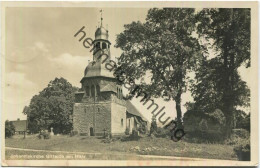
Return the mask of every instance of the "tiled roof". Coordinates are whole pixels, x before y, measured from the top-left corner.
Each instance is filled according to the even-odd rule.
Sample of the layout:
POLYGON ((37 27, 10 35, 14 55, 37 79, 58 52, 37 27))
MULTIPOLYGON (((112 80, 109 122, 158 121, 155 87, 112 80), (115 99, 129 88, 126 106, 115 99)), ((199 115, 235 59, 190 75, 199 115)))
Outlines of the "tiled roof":
POLYGON ((105 67, 106 63, 102 63, 101 61, 93 61, 89 63, 85 70, 85 71, 84 77, 96 77, 100 76, 112 78, 115 78, 112 71, 110 71, 105 67))
POLYGON ((17 120, 15 121, 11 121, 15 127, 15 131, 26 131, 27 125, 27 120, 17 120))

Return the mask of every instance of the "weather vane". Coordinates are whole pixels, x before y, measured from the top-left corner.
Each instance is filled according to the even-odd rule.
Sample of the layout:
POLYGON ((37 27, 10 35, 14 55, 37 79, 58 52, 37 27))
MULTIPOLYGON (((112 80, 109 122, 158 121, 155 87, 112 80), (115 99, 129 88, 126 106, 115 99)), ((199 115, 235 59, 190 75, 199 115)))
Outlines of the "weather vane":
POLYGON ((102 26, 102 21, 103 19, 102 14, 103 10, 102 9, 100 10, 101 16, 101 28, 102 26))

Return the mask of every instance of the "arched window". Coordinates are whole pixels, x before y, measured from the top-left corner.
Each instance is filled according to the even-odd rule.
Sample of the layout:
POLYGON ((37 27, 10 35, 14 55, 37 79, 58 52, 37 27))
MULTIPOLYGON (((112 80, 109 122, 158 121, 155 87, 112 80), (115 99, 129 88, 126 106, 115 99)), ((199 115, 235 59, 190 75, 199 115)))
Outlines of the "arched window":
POLYGON ((119 89, 117 87, 117 98, 119 98, 119 95, 118 97, 119 93, 119 89))
POLYGON ((97 96, 100 96, 100 89, 99 85, 96 85, 96 92, 97 96))
POLYGON ((122 89, 120 89, 120 96, 122 100, 123 98, 122 89))
POLYGON ((97 48, 95 49, 100 49, 100 42, 97 42, 95 47, 97 48))
POLYGON ((95 97, 95 88, 93 84, 91 87, 91 96, 94 97, 95 97))
POLYGON ((107 47, 106 43, 103 42, 102 45, 102 49, 106 49, 107 47))
POLYGON ((121 125, 123 128, 123 119, 121 119, 121 125))

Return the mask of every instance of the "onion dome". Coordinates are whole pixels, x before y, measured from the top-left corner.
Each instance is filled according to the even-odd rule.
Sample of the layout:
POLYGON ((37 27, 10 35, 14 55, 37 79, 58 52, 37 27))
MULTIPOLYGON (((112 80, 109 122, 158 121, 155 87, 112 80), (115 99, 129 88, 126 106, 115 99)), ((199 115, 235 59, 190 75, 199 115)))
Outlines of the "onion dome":
POLYGON ((101 39, 108 40, 108 29, 107 31, 104 27, 101 27, 97 28, 97 29, 95 33, 95 40, 101 39))

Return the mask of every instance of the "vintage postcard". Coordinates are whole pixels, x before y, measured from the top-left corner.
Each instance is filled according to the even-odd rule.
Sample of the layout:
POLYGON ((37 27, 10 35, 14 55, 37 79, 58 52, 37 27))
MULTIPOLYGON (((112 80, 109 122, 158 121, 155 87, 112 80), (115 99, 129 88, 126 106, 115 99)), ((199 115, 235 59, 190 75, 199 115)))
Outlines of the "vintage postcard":
POLYGON ((258 2, 162 2, 111 2, 1 2, 1 94, 2 115, 1 148, 2 166, 258 166, 258 160, 258 18, 258 2))

